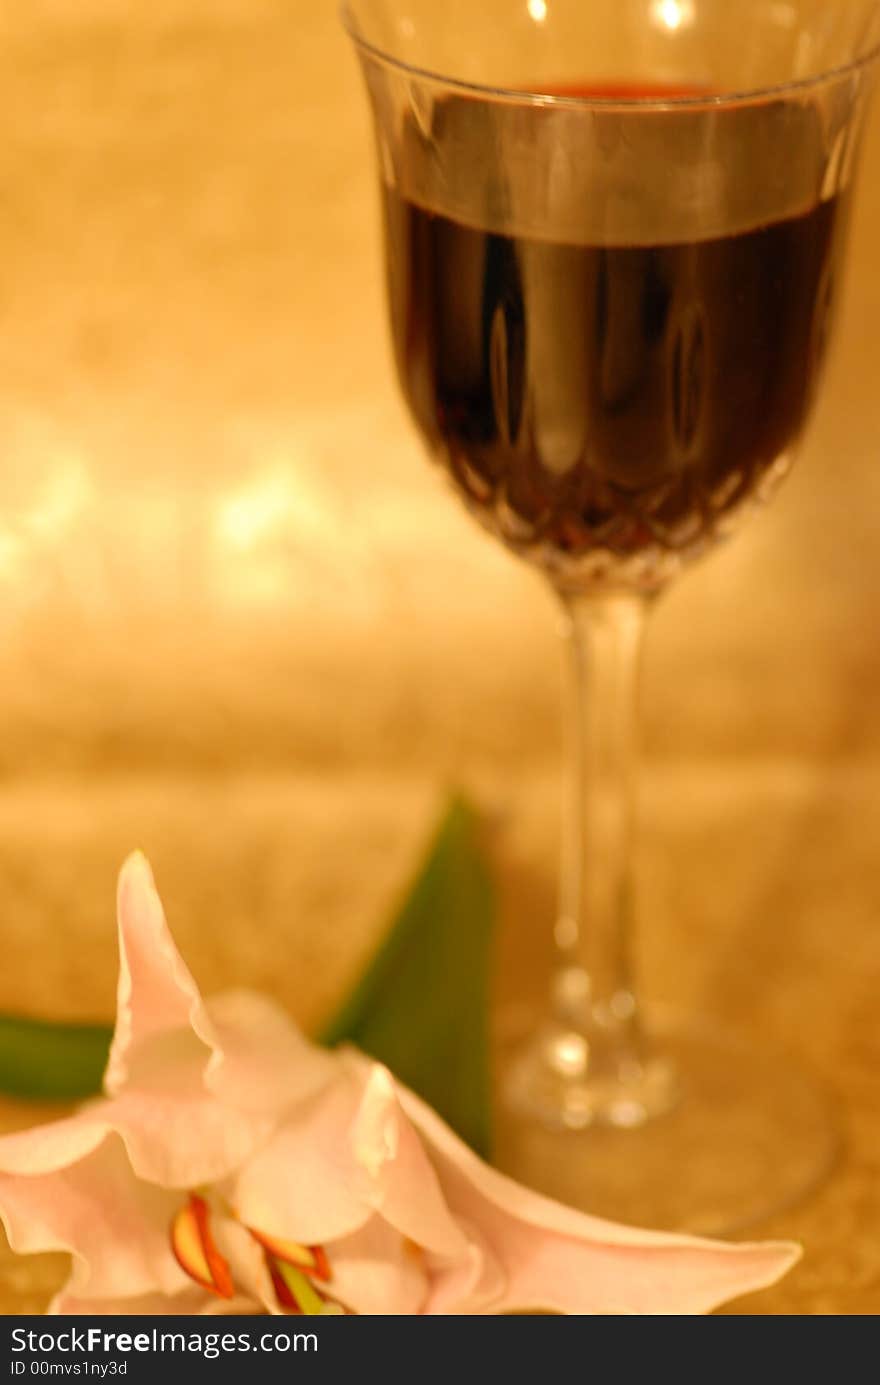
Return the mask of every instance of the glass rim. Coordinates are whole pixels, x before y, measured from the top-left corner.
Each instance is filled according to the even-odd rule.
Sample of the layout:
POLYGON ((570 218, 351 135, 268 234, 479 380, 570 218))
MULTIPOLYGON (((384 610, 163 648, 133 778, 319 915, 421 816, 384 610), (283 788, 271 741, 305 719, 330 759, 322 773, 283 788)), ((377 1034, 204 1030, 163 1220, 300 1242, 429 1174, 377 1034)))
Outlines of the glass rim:
POLYGON ((450 75, 406 61, 363 36, 357 29, 350 0, 340 0, 339 11, 342 25, 358 50, 385 66, 416 79, 445 87, 451 91, 500 103, 573 110, 577 109, 602 111, 625 110, 646 112, 653 110, 720 110, 753 104, 766 104, 786 96, 800 94, 832 84, 871 66, 880 56, 880 33, 866 53, 809 77, 752 88, 714 94, 710 92, 663 96, 656 93, 647 96, 629 95, 591 95, 563 94, 483 83, 450 75))

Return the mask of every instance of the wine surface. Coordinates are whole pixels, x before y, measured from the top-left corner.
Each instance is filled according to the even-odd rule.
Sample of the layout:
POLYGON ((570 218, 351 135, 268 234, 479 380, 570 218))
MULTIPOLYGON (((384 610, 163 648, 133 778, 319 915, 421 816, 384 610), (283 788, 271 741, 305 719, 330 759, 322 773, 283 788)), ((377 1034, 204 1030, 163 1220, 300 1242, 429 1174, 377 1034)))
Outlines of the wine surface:
POLYGON ((798 216, 738 234, 686 244, 582 246, 489 233, 427 210, 384 187, 391 320, 398 371, 409 406, 428 442, 479 519, 503 540, 546 568, 561 586, 603 580, 629 562, 645 585, 658 584, 680 560, 723 532, 743 502, 769 488, 806 422, 825 350, 845 219, 844 197, 827 200, 798 216))

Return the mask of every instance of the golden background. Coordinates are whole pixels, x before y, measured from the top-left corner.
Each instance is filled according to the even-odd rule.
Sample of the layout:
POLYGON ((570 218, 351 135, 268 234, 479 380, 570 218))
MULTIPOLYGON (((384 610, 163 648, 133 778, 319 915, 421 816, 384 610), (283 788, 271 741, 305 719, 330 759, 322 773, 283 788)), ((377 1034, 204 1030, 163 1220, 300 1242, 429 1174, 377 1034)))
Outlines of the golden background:
MULTIPOLYGON (((329 0, 39 0, 4 10, 0 40, 0 1007, 81 1018, 111 1014, 115 982, 114 883, 120 860, 136 845, 150 854, 176 935, 206 991, 239 981, 279 994, 307 1024, 326 1012, 367 955, 449 784, 465 784, 482 808, 502 898, 498 1002, 525 1003, 539 995, 548 971, 556 859, 559 684, 553 606, 538 580, 473 528, 427 464, 395 390, 386 335, 371 137, 357 70, 329 0)), ((880 107, 868 143, 846 298, 825 396, 798 468, 776 505, 674 590, 657 611, 649 658, 640 889, 645 992, 802 1055, 839 1096, 849 1146, 844 1166, 813 1200, 765 1229, 805 1241, 805 1261, 780 1288, 743 1302, 747 1313, 880 1313, 880 882, 877 859, 880 818, 880 335, 880 107)), ((58 1266, 2 1261, 0 1303, 8 1313, 38 1308, 58 1266)))

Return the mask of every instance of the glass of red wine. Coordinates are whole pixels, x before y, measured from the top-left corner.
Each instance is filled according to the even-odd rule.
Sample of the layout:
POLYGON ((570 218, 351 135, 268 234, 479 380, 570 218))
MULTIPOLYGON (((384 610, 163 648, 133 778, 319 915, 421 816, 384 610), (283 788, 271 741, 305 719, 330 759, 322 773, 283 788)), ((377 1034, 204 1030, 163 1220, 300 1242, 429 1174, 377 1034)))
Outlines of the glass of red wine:
POLYGON ((737 1228, 801 1196, 829 1166, 835 1145, 824 1100, 797 1068, 711 1029, 659 1022, 637 1004, 630 959, 637 702, 645 615, 653 599, 694 559, 727 535, 784 477, 816 396, 838 295, 852 188, 880 33, 875 0, 391 0, 348 0, 343 12, 366 78, 377 138, 393 343, 400 383, 418 429, 468 509, 488 531, 545 575, 561 602, 569 658, 569 765, 555 977, 547 1015, 511 1048, 500 1081, 498 1162, 525 1182, 602 1216, 701 1231, 737 1228))

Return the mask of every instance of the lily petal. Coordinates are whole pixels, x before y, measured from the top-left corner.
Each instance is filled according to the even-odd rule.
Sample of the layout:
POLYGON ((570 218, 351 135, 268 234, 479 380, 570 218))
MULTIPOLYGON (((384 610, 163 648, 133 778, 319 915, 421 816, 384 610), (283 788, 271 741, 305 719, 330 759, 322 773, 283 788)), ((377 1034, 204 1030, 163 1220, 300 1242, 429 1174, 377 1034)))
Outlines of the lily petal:
POLYGON ((244 1112, 269 1113, 276 1117, 314 1096, 338 1076, 338 1063, 333 1054, 309 1041, 295 1026, 286 1012, 273 1001, 255 992, 239 990, 224 993, 205 1002, 215 1036, 215 1049, 206 1072, 205 1085, 218 1099, 244 1112))
POLYGON ((354 1313, 374 1315, 412 1315, 421 1313, 428 1298, 429 1280, 427 1260, 416 1247, 380 1217, 375 1216, 353 1234, 335 1243, 332 1249, 332 1278, 328 1286, 319 1286, 354 1313))
MULTIPOLYGON (((275 1313, 279 1311, 273 1292, 271 1277, 266 1266, 264 1254, 247 1230, 228 1217, 217 1217, 214 1232, 218 1248, 228 1262, 238 1295, 238 1302, 248 1301, 251 1305, 251 1311, 275 1313)), ((222 1312, 226 1311, 224 1304, 215 1298, 213 1311, 222 1312)))
POLYGON ((182 1063, 168 1075, 163 1086, 152 1090, 132 1088, 103 1109, 104 1120, 122 1135, 136 1176, 161 1187, 183 1189, 217 1182, 224 1179, 266 1141, 275 1128, 275 1120, 269 1115, 251 1115, 220 1103, 203 1088, 199 1070, 190 1062, 182 1063))
POLYGON ((463 1221, 461 1225, 467 1237, 467 1250, 465 1255, 451 1261, 429 1256, 431 1291, 422 1310, 427 1315, 459 1314, 479 1310, 465 1306, 502 1302, 508 1286, 507 1275, 477 1226, 463 1221))
POLYGON ((158 1070, 185 1056, 206 1063, 218 1042, 195 982, 173 941, 147 859, 139 851, 128 858, 120 874, 117 899, 120 970, 117 994, 117 1020, 103 1086, 110 1097, 120 1093, 133 1078, 141 1077, 149 1083, 158 1070))
POLYGON ((336 1079, 310 1104, 300 1109, 243 1168, 235 1187, 234 1202, 240 1220, 257 1231, 306 1244, 327 1244, 360 1230, 377 1212, 401 1234, 441 1255, 462 1254, 467 1243, 446 1205, 435 1172, 399 1102, 393 1080, 385 1069, 361 1059, 336 1058, 336 1079))
POLYGON ((103 1299, 139 1296, 156 1292, 173 1296, 188 1287, 188 1281, 172 1256, 166 1230, 176 1202, 173 1196, 135 1180, 121 1140, 108 1134, 94 1150, 65 1167, 37 1175, 0 1174, 0 1210, 12 1249, 18 1252, 70 1251, 75 1259, 69 1289, 77 1298, 103 1299))
POLYGON ((311 1097, 338 1072, 333 1057, 306 1041, 279 1006, 261 996, 241 991, 227 993, 206 1004, 176 947, 146 859, 137 852, 123 865, 118 889, 118 924, 120 955, 117 1022, 104 1085, 112 1101, 103 1111, 104 1119, 123 1135, 137 1176, 168 1187, 186 1188, 223 1179, 269 1137, 285 1110, 311 1097))
POLYGON ((363 1087, 341 1068, 335 1081, 279 1128, 269 1141, 242 1168, 234 1182, 231 1199, 238 1219, 256 1231, 305 1244, 326 1244, 359 1229, 372 1215, 372 1206, 364 1188, 364 1175, 353 1160, 349 1133, 363 1087))
POLYGON ((108 1131, 107 1125, 96 1109, 94 1114, 88 1109, 70 1117, 0 1136, 0 1174, 21 1175, 36 1177, 62 1169, 88 1156, 102 1143, 108 1131))
POLYGON ((451 1132, 433 1111, 412 1094, 399 1088, 404 1108, 427 1143, 446 1198, 458 1214, 477 1227, 503 1274, 503 1289, 493 1272, 488 1281, 471 1287, 466 1298, 453 1307, 442 1274, 437 1278, 434 1297, 425 1312, 498 1313, 514 1310, 547 1310, 566 1313, 665 1315, 705 1314, 728 1300, 774 1284, 800 1257, 799 1247, 786 1243, 726 1243, 684 1236, 642 1231, 595 1219, 558 1204, 520 1186, 486 1165, 451 1132))
MULTIPOLYGON (((190 1289, 171 1297, 156 1293, 139 1297, 95 1300, 80 1297, 66 1289, 57 1294, 47 1310, 50 1315, 80 1315, 93 1316, 99 1314, 103 1316, 130 1315, 199 1315, 210 1311, 207 1294, 190 1287, 190 1289)), ((231 1313, 240 1311, 235 1300, 222 1305, 222 1312, 231 1313)), ((253 1306, 248 1301, 246 1311, 253 1312, 253 1306)))
POLYGON ((400 1103, 394 1078, 383 1066, 373 1064, 353 1125, 352 1132, 355 1159, 369 1176, 372 1205, 395 1229, 415 1243, 438 1255, 460 1255, 466 1250, 467 1240, 449 1210, 434 1169, 415 1130, 400 1103))

